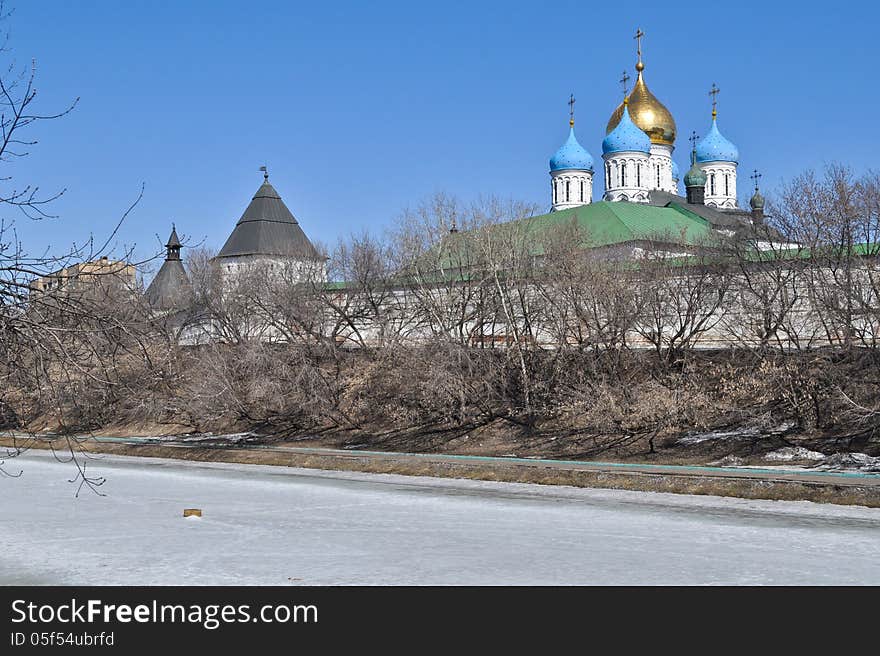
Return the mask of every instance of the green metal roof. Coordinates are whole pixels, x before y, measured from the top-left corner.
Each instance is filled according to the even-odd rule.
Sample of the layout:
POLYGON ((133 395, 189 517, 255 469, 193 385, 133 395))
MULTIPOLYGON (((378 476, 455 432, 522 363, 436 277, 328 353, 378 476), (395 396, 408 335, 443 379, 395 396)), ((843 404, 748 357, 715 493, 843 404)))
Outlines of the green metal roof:
POLYGON ((519 220, 508 225, 524 224, 528 232, 535 235, 536 254, 541 254, 539 232, 572 224, 577 227, 582 237, 582 246, 591 248, 642 240, 658 241, 686 245, 699 245, 717 241, 718 237, 712 230, 709 222, 695 213, 675 204, 661 207, 640 203, 600 201, 586 205, 519 220))

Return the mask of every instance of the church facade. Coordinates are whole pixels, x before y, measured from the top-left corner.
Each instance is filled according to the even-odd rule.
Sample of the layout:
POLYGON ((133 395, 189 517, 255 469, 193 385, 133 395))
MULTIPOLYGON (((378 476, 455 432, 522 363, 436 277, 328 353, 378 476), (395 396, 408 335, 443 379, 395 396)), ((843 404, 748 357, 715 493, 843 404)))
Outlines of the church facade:
MULTIPOLYGON (((587 238, 583 247, 604 249, 618 257, 643 257, 651 253, 682 255, 718 238, 748 232, 763 221, 764 202, 756 186, 749 210, 737 206, 738 148, 722 134, 718 126, 717 89, 713 83, 711 124, 702 139, 693 138, 689 168, 683 178, 673 157, 678 133, 673 115, 646 85, 641 48, 643 33, 639 29, 635 84, 613 111, 607 123, 600 151, 605 183, 599 200, 594 202, 594 175, 597 163, 575 134, 574 97, 570 97, 569 137, 549 160, 550 212, 525 220, 534 226, 576 225, 587 238)), ((273 185, 264 166, 264 179, 213 262, 222 277, 231 282, 250 269, 258 268, 269 276, 284 270, 284 280, 312 279, 326 280, 324 256, 318 252, 273 185)), ((147 300, 156 310, 166 310, 188 285, 180 259, 180 244, 175 230, 169 240, 167 261, 148 289, 147 300)), ((624 72, 624 86, 630 77, 624 72)))
MULTIPOLYGON (((719 90, 712 84, 712 117, 708 132, 698 140, 694 134, 689 176, 682 180, 673 157, 678 128, 671 112, 649 89, 644 78, 645 65, 641 55, 641 39, 645 34, 639 30, 636 35, 638 42, 635 85, 629 93, 624 86, 624 99, 611 114, 601 146, 604 183, 602 201, 643 203, 654 205, 664 204, 676 197, 690 205, 699 204, 721 213, 740 216, 745 224, 763 212, 763 199, 757 191, 752 200, 751 212, 739 209, 737 201, 737 172, 740 156, 737 147, 722 134, 718 126, 716 101, 719 90), (682 182, 688 190, 684 197, 679 196, 682 182)), ((592 204, 595 167, 593 156, 579 143, 574 130, 574 97, 569 102, 571 108, 568 139, 550 159, 551 195, 551 212, 592 204)), ((625 85, 630 78, 625 72, 621 82, 625 85)))

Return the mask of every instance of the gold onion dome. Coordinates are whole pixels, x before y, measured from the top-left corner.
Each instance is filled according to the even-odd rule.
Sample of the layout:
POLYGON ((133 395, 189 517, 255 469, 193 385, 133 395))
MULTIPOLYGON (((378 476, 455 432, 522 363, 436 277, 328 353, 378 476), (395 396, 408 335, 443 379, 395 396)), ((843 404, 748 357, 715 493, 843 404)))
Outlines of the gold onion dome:
MULTIPOLYGON (((650 91, 644 81, 642 72, 644 65, 640 60, 636 66, 638 73, 637 80, 632 91, 628 97, 628 111, 633 122, 649 136, 652 143, 656 144, 673 145, 676 137, 676 125, 671 113, 650 91)), ((606 134, 610 133, 619 123, 623 114, 624 105, 622 102, 615 110, 607 123, 606 134)))

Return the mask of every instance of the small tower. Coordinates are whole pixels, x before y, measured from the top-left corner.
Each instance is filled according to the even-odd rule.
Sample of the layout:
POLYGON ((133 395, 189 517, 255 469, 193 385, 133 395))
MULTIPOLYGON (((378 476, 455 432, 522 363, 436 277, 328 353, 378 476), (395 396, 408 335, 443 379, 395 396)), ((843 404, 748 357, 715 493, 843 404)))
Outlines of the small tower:
POLYGON ((312 274, 317 269, 324 278, 324 258, 309 240, 299 223, 270 182, 266 166, 259 168, 263 173, 263 181, 228 238, 214 260, 224 275, 234 277, 240 269, 246 269, 252 266, 283 267, 288 267, 312 274))
POLYGON ((755 223, 762 223, 764 218, 765 198, 760 194, 758 181, 763 176, 755 169, 751 178, 754 180, 755 186, 754 192, 749 202, 752 218, 755 223))
MULTIPOLYGON (((691 154, 691 167, 685 175, 684 182, 686 189, 687 204, 698 205, 703 205, 705 202, 705 190, 707 179, 705 174, 697 163, 696 149, 694 145, 691 154)), ((696 139, 696 134, 694 133, 692 140, 695 145, 696 139)))
POLYGON ((647 134, 634 124, 631 119, 627 107, 628 102, 625 98, 623 112, 619 123, 605 138, 602 143, 603 159, 605 163, 605 189, 604 200, 612 201, 649 202, 650 176, 649 163, 651 148, 651 142, 647 134))
POLYGON ((176 232, 176 228, 173 224, 171 234, 166 245, 166 256, 165 261, 145 292, 145 297, 148 304, 154 311, 163 312, 181 309, 187 301, 191 287, 189 279, 181 261, 180 252, 182 245, 176 232))
POLYGON ((739 155, 737 147, 724 137, 717 128, 717 96, 719 89, 713 84, 710 94, 713 98, 712 123, 710 130, 696 146, 696 159, 707 178, 705 194, 705 204, 722 209, 732 209, 737 207, 736 183, 737 169, 739 155))
POLYGON ((574 130, 574 95, 569 99, 570 115, 570 132, 567 140, 552 157, 549 163, 551 182, 552 212, 588 204, 592 201, 592 192, 594 165, 593 158, 577 141, 574 130))
POLYGON ((181 243, 176 232, 176 228, 174 224, 172 224, 172 232, 166 244, 166 261, 177 260, 177 261, 181 260, 180 255, 181 243))

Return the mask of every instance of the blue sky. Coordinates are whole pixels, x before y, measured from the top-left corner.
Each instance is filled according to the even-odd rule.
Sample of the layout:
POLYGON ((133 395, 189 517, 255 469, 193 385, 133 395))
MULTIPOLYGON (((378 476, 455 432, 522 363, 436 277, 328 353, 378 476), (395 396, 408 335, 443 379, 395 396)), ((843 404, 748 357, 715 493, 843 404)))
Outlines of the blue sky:
POLYGON ((313 240, 331 244, 347 234, 384 228, 405 208, 440 190, 468 199, 490 193, 549 206, 548 159, 567 136, 568 93, 575 93, 578 140, 599 160, 606 121, 621 98, 618 80, 624 68, 634 75, 636 26, 647 32, 643 45, 646 83, 674 114, 679 132, 675 159, 685 172, 692 129, 704 134, 710 123, 709 87, 719 85, 719 128, 740 148, 741 197, 753 167, 762 170, 767 191, 806 169, 839 160, 860 172, 876 166, 879 141, 871 131, 880 97, 871 67, 876 57, 872 32, 880 21, 880 11, 871 3, 739 2, 735 3, 493 2, 178 2, 16 0, 10 20, 12 57, 21 65, 37 60, 40 111, 56 111, 78 95, 82 99, 72 115, 37 126, 30 135, 40 140, 27 159, 3 164, 7 188, 32 183, 47 191, 68 188, 52 210, 61 218, 34 224, 18 219, 19 236, 30 251, 59 250, 92 234, 104 239, 145 182, 145 196, 118 234, 117 246, 133 246, 140 257, 150 255, 167 236, 172 221, 194 240, 219 249, 261 181, 259 166, 268 163, 273 183, 313 240))

